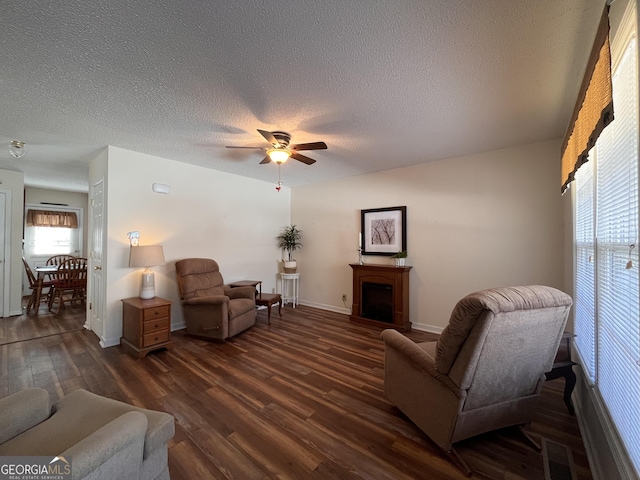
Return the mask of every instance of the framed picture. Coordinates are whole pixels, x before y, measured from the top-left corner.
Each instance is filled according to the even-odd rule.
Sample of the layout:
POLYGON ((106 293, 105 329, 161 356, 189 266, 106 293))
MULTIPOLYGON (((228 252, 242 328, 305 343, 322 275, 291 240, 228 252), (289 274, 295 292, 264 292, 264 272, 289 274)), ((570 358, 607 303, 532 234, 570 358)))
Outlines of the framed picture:
POLYGON ((390 256, 402 251, 407 251, 406 236, 406 206, 361 210, 361 246, 363 255, 373 255, 390 256))

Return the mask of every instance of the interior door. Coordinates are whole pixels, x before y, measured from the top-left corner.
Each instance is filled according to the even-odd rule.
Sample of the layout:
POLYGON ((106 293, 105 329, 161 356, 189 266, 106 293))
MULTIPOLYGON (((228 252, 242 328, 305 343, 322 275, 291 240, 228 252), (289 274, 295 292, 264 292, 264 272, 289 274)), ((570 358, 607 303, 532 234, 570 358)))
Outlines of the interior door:
POLYGON ((105 337, 104 324, 104 276, 102 268, 103 264, 104 224, 104 180, 102 178, 92 185, 90 202, 91 214, 91 246, 90 265, 91 269, 89 291, 90 302, 88 319, 90 324, 85 326, 98 335, 102 344, 105 337))
POLYGON ((6 239, 7 234, 6 227, 6 220, 7 194, 4 192, 0 192, 0 315, 4 317, 5 315, 5 305, 7 306, 7 310, 9 310, 10 297, 9 288, 5 292, 5 286, 8 287, 10 286, 5 278, 5 274, 9 271, 6 266, 7 259, 10 259, 10 253, 5 252, 7 244, 6 239))

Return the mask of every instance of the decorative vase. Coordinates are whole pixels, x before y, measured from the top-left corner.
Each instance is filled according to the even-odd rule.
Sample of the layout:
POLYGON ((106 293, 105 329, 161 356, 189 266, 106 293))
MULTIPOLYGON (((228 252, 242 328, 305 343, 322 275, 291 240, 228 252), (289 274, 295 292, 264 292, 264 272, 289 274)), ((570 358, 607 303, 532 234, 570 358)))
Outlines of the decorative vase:
POLYGON ((295 260, 291 261, 283 261, 284 267, 284 272, 287 273, 296 273, 297 266, 297 262, 295 260))

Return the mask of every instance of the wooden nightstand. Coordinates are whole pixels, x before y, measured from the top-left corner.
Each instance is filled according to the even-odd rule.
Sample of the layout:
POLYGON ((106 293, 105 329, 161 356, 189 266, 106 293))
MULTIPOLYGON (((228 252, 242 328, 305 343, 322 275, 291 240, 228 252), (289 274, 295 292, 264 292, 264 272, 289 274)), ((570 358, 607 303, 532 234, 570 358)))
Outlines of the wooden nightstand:
POLYGON ((157 297, 150 299, 142 299, 138 297, 123 299, 123 336, 120 342, 127 347, 134 356, 141 358, 145 356, 151 351, 162 348, 173 349, 173 344, 170 337, 171 315, 171 301, 157 297))

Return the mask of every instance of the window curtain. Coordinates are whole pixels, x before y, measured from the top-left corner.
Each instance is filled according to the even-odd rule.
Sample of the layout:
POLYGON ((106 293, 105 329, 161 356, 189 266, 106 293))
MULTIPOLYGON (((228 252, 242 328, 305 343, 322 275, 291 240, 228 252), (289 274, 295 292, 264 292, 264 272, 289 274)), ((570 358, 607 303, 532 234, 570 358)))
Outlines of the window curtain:
POLYGON ((613 109, 611 67, 611 57, 609 39, 609 21, 608 16, 609 8, 605 6, 583 81, 569 126, 563 142, 561 151, 562 163, 561 192, 565 191, 573 180, 576 172, 581 165, 588 161, 588 152, 594 145, 601 132, 613 119, 613 109))
POLYGON ((31 209, 27 211, 27 226, 44 227, 55 227, 78 228, 78 222, 76 212, 51 211, 39 210, 33 210, 31 209))

